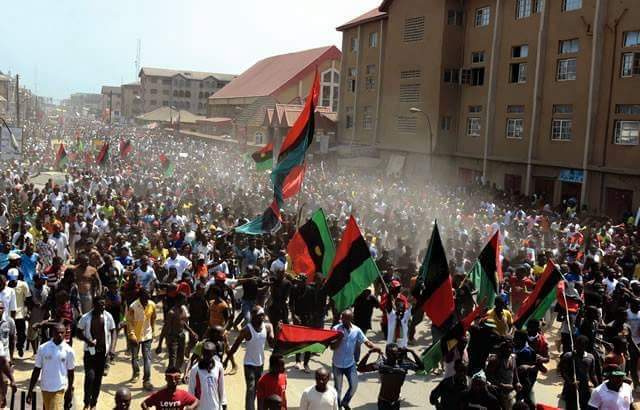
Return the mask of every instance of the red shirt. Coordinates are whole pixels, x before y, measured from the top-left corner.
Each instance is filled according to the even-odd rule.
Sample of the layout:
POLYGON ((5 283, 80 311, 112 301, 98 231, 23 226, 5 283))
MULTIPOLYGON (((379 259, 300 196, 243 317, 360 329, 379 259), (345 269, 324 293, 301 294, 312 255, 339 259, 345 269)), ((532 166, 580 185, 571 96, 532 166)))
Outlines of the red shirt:
POLYGON ((154 407, 158 410, 167 410, 182 409, 186 406, 194 404, 197 400, 196 397, 184 390, 178 389, 171 395, 166 388, 154 393, 145 400, 146 405, 150 407, 154 407))
POLYGON ((286 373, 275 374, 268 372, 263 374, 259 380, 257 386, 257 396, 258 400, 263 400, 272 395, 278 395, 282 400, 282 410, 287 410, 286 399, 286 394, 287 378, 286 373))
POLYGON ((527 277, 522 278, 524 279, 519 279, 514 275, 509 278, 509 282, 511 287, 511 292, 510 297, 512 306, 521 306, 524 301, 528 296, 527 290, 530 290, 534 288, 535 284, 532 280, 527 277))

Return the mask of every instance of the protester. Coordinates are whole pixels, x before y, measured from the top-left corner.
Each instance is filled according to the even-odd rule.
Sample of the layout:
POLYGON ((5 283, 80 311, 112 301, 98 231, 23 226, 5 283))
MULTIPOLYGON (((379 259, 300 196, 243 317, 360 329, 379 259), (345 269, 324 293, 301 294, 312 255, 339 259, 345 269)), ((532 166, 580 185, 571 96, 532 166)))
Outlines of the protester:
POLYGON ((201 357, 197 364, 192 367, 189 374, 189 384, 188 391, 199 400, 198 408, 203 410, 207 409, 216 410, 226 410, 227 406, 227 402, 224 384, 224 370, 218 356, 216 356, 217 346, 212 342, 208 341, 203 344, 201 357))
POLYGON ((199 400, 187 391, 178 388, 182 375, 179 369, 174 367, 168 367, 165 372, 165 379, 167 383, 165 387, 152 394, 143 401, 141 406, 143 410, 154 408, 157 410, 169 409, 190 410, 194 410, 198 408, 199 400))
POLYGON ((315 385, 310 386, 303 391, 300 402, 300 410, 338 410, 338 396, 336 390, 332 387, 328 385, 330 378, 330 373, 326 368, 322 367, 315 371, 315 385))
POLYGON ((269 371, 263 374, 258 381, 256 391, 256 395, 258 403, 258 410, 264 410, 266 406, 265 402, 269 397, 276 396, 280 397, 281 405, 281 410, 286 410, 287 408, 286 390, 287 384, 287 378, 284 359, 281 355, 274 353, 269 357, 269 371))

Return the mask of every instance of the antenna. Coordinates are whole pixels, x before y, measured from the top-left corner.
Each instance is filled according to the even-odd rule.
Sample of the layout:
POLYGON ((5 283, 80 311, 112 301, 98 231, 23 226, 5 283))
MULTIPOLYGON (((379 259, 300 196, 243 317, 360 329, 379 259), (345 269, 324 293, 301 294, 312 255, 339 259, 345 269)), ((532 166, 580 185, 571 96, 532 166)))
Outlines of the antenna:
POLYGON ((135 78, 137 79, 141 64, 141 40, 137 38, 137 47, 135 65, 136 72, 135 73, 135 78))

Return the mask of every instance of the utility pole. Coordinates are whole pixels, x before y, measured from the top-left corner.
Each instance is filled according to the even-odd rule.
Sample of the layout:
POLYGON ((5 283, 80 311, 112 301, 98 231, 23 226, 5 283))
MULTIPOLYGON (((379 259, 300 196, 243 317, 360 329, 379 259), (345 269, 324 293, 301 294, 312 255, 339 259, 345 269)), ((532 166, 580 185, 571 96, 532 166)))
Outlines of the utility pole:
POLYGON ((112 105, 113 91, 110 91, 109 102, 109 123, 111 126, 112 122, 112 105))
POLYGON ((19 129, 20 125, 20 112, 19 91, 19 76, 20 75, 16 74, 16 91, 15 89, 16 96, 15 94, 16 102, 16 125, 19 129))

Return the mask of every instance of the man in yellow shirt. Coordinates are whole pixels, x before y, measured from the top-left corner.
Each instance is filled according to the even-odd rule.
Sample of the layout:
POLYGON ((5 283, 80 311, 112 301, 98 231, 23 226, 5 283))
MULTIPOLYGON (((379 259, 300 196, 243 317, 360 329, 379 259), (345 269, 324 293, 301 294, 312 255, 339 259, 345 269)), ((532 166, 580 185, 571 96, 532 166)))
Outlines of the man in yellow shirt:
POLYGON ((151 348, 156 317, 156 307, 154 302, 150 300, 149 293, 144 289, 140 289, 139 298, 129 306, 126 317, 128 338, 130 345, 133 374, 132 380, 135 381, 139 375, 138 355, 141 347, 143 358, 143 388, 148 391, 154 390, 150 382, 151 362, 151 348))
POLYGON ((495 307, 487 312, 487 319, 492 320, 495 325, 495 333, 503 337, 511 334, 513 325, 513 319, 512 314, 506 307, 504 300, 499 296, 495 298, 495 307))

